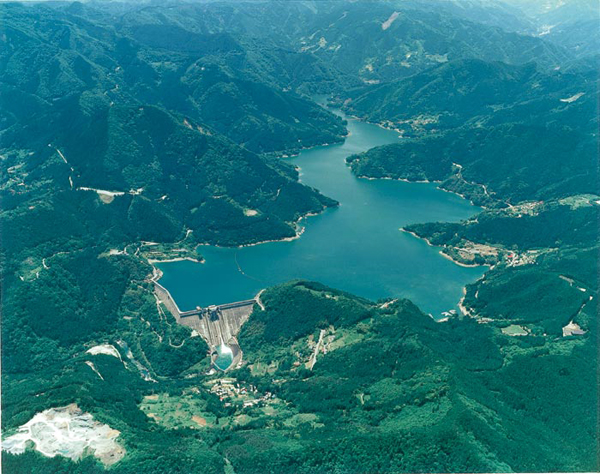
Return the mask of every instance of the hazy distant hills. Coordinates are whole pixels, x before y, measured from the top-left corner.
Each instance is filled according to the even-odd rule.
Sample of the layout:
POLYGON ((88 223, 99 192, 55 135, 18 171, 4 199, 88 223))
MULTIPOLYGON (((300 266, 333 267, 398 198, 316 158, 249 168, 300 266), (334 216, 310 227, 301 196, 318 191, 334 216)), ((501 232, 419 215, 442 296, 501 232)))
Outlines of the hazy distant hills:
POLYGON ((600 49, 600 29, 598 25, 600 21, 600 3, 596 0, 541 0, 537 1, 511 0, 504 1, 525 14, 525 22, 529 25, 524 31, 569 50, 575 57, 588 57, 596 54, 600 49))
POLYGON ((569 48, 577 58, 582 58, 591 57, 597 55, 600 48, 600 28, 597 27, 600 20, 600 15, 591 14, 588 18, 575 20, 570 22, 548 25, 544 31, 548 32, 546 36, 551 41, 569 48))
POLYGON ((524 33, 531 27, 531 20, 528 16, 524 15, 521 9, 500 0, 401 0, 392 4, 400 8, 413 8, 419 10, 427 11, 445 16, 450 16, 480 24, 489 26, 498 27, 506 31, 524 33))
POLYGON ((528 17, 534 20, 549 19, 560 19, 560 21, 569 21, 576 17, 581 19, 585 17, 589 18, 593 13, 598 14, 598 2, 595 0, 502 0, 502 3, 509 5, 521 11, 528 17))
POLYGON ((460 58, 482 58, 516 64, 528 62, 534 60, 543 67, 550 68, 557 66, 569 56, 562 48, 535 38, 507 32, 498 27, 475 23, 449 15, 444 15, 431 11, 408 8, 396 8, 388 4, 361 3, 348 10, 343 4, 320 15, 318 20, 299 41, 299 47, 333 63, 343 72, 356 75, 364 82, 387 81, 408 76, 439 63, 460 58))
MULTIPOLYGON (((165 49, 190 54, 210 51, 208 35, 219 38, 220 60, 231 68, 266 77, 284 87, 301 87, 304 83, 314 90, 339 90, 354 84, 376 81, 386 81, 408 76, 444 61, 462 58, 477 58, 519 64, 534 61, 544 68, 555 68, 570 57, 561 45, 528 35, 536 28, 533 20, 518 9, 499 2, 463 1, 458 2, 413 0, 400 2, 359 2, 352 5, 334 1, 304 2, 214 2, 189 4, 173 8, 156 6, 128 7, 124 14, 114 17, 106 16, 101 20, 113 23, 118 30, 136 38, 142 43, 158 46, 162 38, 168 37, 168 44, 161 44, 165 49), (313 69, 312 74, 303 70, 307 63, 313 69)), ((86 8, 81 15, 93 15, 86 8)))

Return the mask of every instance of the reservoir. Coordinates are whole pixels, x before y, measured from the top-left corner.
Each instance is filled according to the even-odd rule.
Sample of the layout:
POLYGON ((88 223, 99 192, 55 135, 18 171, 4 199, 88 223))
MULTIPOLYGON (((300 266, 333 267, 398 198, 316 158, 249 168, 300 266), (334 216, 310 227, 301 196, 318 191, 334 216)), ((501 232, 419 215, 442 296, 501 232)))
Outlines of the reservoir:
POLYGON ((347 156, 381 145, 400 141, 397 133, 377 126, 348 118, 349 135, 344 143, 313 148, 304 151, 288 161, 300 167, 302 182, 339 201, 340 206, 302 220, 299 224, 306 229, 300 238, 291 241, 273 242, 239 248, 223 248, 205 245, 197 249, 205 259, 204 264, 186 261, 158 264, 163 273, 160 283, 168 289, 182 310, 249 299, 253 297, 263 288, 295 279, 313 280, 373 300, 392 297, 409 298, 424 311, 439 319, 441 312, 456 308, 465 285, 476 280, 483 274, 485 267, 468 268, 459 266, 440 255, 438 249, 398 229, 408 224, 437 221, 452 222, 468 218, 480 210, 461 197, 438 189, 434 183, 407 183, 402 181, 357 179, 344 161, 347 156))

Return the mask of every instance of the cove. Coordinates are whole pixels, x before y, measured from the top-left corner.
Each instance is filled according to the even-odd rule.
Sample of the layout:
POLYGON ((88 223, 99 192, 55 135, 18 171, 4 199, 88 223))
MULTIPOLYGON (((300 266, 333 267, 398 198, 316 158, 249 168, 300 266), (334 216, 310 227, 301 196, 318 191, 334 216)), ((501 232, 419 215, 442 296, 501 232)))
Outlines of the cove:
POLYGON ((468 218, 480 210, 461 197, 438 189, 434 183, 412 183, 390 180, 370 180, 356 178, 345 163, 345 157, 373 147, 401 140, 396 132, 345 117, 348 121, 349 135, 343 143, 312 148, 289 160, 300 168, 300 181, 341 202, 340 206, 302 220, 300 224, 306 229, 301 237, 293 241, 271 242, 242 248, 224 248, 205 245, 198 248, 205 260, 204 264, 186 261, 158 264, 163 274, 160 283, 168 289, 182 310, 249 299, 253 297, 263 288, 295 279, 313 280, 373 300, 390 297, 410 299, 424 311, 441 318, 441 312, 456 308, 465 284, 474 281, 484 273, 485 267, 464 268, 441 256, 438 249, 398 229, 408 224, 436 221, 452 222, 468 218))

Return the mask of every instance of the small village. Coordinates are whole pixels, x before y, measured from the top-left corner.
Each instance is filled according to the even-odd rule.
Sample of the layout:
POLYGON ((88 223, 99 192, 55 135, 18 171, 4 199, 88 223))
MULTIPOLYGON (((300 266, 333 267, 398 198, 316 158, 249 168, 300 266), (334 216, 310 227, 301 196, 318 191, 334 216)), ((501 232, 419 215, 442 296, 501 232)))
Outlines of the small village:
POLYGON ((238 382, 236 378, 221 378, 213 381, 209 391, 219 397, 219 400, 223 403, 225 407, 231 407, 237 402, 241 401, 244 408, 260 405, 274 399, 274 395, 269 391, 262 395, 258 392, 257 386, 250 384, 246 387, 238 382))
POLYGON ((515 252, 511 252, 507 254, 505 260, 508 267, 515 267, 530 264, 535 264, 536 260, 540 253, 540 251, 530 251, 520 254, 515 252))

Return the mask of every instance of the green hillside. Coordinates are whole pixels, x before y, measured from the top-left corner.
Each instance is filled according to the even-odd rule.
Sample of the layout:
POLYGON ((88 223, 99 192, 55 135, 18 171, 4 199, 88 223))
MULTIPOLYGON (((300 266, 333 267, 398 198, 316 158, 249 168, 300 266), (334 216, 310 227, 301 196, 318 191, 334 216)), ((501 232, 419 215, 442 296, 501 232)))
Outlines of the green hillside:
POLYGON ((491 62, 472 59, 451 61, 405 79, 354 92, 352 99, 346 102, 345 107, 351 113, 374 122, 386 122, 391 126, 415 133, 421 128, 430 129, 442 129, 458 127, 466 123, 478 126, 505 121, 518 122, 536 120, 547 122, 556 121, 558 117, 564 120, 577 113, 590 113, 592 105, 587 98, 570 102, 560 102, 577 94, 593 95, 596 87, 596 78, 593 74, 553 73, 542 72, 533 62, 522 66, 515 66, 499 62, 491 62))
POLYGON ((534 65, 518 66, 467 60, 448 63, 408 78, 369 90, 346 102, 346 109, 362 117, 397 129, 408 138, 401 143, 379 147, 347 159, 353 170, 359 176, 440 181, 443 188, 465 195, 475 202, 487 206, 515 204, 523 200, 548 199, 580 193, 598 193, 597 144, 597 79, 590 73, 541 73, 534 65))
POLYGON ((438 64, 463 58, 484 59, 488 61, 502 61, 513 64, 522 64, 533 61, 548 69, 555 67, 570 57, 563 49, 540 39, 508 32, 496 26, 475 22, 432 8, 417 8, 412 1, 405 5, 374 2, 363 2, 349 9, 346 4, 336 5, 331 9, 323 8, 319 11, 318 19, 299 40, 299 47, 336 65, 341 72, 358 76, 362 82, 369 84, 392 81, 402 77, 408 77, 438 64))
MULTIPOLYGON (((241 433, 225 444, 225 453, 235 466, 237 458, 244 471, 253 472, 253 465, 269 466, 267 471, 287 470, 294 471, 308 464, 324 466, 326 470, 399 472, 417 472, 433 468, 439 472, 500 472, 534 470, 544 465, 562 469, 574 469, 586 439, 593 445, 595 420, 586 413, 587 405, 595 396, 593 378, 586 368, 594 342, 559 341, 530 343, 505 336, 499 330, 467 319, 437 324, 405 300, 385 305, 375 304, 313 283, 299 282, 273 289, 263 297, 267 310, 256 313, 242 331, 240 341, 253 349, 246 376, 251 381, 266 383, 259 375, 265 366, 274 382, 268 388, 291 403, 290 407, 314 417, 297 415, 279 429, 296 424, 300 435, 289 441, 269 428, 241 433), (305 366, 321 333, 325 354, 319 354, 311 371, 305 366), (590 422, 575 434, 572 423, 565 422, 572 416, 582 416, 590 422), (551 404, 540 404, 535 395, 548 390, 555 394, 551 404), (572 410, 561 423, 558 405, 572 403, 572 410), (525 383, 525 375, 531 369, 538 374, 534 382, 525 383), (568 430, 571 437, 567 447, 560 443, 568 430), (309 313, 312 324, 297 326, 309 313), (324 465, 319 457, 324 451, 330 453, 324 465), (284 455, 291 448, 298 454, 294 458, 284 455), (581 379, 582 373, 588 373, 592 379, 581 379), (536 415, 522 418, 533 409, 536 415), (582 390, 578 396, 574 392, 576 385, 582 390)), ((594 448, 590 447, 588 460, 592 461, 594 448)))
MULTIPOLYGON (((97 367, 108 381, 120 384, 120 391, 110 395, 99 392, 101 381, 77 370, 61 378, 63 390, 42 396, 59 404, 74 380, 82 381, 87 391, 80 404, 92 403, 96 413, 125 432, 125 438, 139 446, 127 463, 115 466, 111 472, 133 472, 145 465, 160 470, 179 456, 189 457, 190 469, 202 462, 207 472, 220 472, 222 455, 237 472, 311 471, 315 465, 327 472, 420 471, 433 467, 440 472, 524 471, 550 467, 557 470, 593 470, 595 446, 595 418, 589 414, 596 395, 587 367, 595 358, 592 339, 546 341, 542 338, 528 341, 504 335, 500 330, 468 319, 437 324, 406 300, 382 306, 314 283, 296 282, 271 289, 264 295, 265 311, 257 310, 239 336, 249 355, 247 366, 235 374, 237 383, 273 396, 253 407, 215 411, 219 421, 203 431, 194 429, 170 430, 148 420, 131 402, 141 402, 141 383, 117 360, 107 356, 96 356, 97 367), (143 449, 154 442, 167 452, 150 463, 143 449), (326 351, 308 368, 318 338, 326 351), (306 313, 313 315, 313 321, 297 326, 306 313), (568 421, 574 416, 582 420, 576 427, 568 421), (193 449, 185 440, 196 438, 193 449), (535 382, 527 373, 536 372, 535 382)), ((191 400, 185 388, 190 382, 159 381, 154 390, 167 390, 181 401, 191 400)), ((77 465, 56 459, 47 463, 64 472, 96 472, 87 463, 77 465)), ((5 458, 5 464, 19 470, 39 461, 31 455, 5 458)), ((201 386, 194 399, 207 410, 216 410, 214 396, 201 386)), ((10 415, 24 408, 22 403, 8 406, 10 415)), ((74 358, 67 366, 74 366, 81 358, 74 358)), ((36 386, 47 383, 42 377, 36 386)))
POLYGON ((254 152, 279 152, 322 143, 339 141, 345 133, 341 120, 308 100, 270 83, 257 72, 249 74, 243 66, 243 58, 251 54, 232 38, 221 33, 199 34, 171 24, 116 24, 105 19, 89 21, 97 11, 87 8, 41 7, 34 10, 10 4, 3 9, 4 44, 0 65, 6 94, 14 93, 25 94, 29 103, 54 109, 57 99, 78 91, 94 95, 116 105, 153 105, 163 107, 204 126, 210 131, 219 132, 254 152), (33 76, 25 73, 31 65, 36 72, 33 76), (161 42, 159 38, 168 38, 167 42, 161 42))

